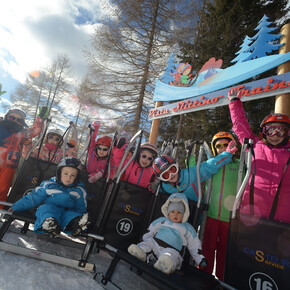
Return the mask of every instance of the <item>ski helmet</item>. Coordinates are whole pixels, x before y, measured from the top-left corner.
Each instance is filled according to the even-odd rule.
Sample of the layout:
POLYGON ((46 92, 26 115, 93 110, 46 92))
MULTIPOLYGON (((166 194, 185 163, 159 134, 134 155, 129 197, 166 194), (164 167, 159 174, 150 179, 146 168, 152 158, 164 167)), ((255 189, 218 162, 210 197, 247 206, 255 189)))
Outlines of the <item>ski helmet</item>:
MULTIPOLYGON (((286 114, 280 113, 272 113, 274 114, 270 114, 265 117, 260 124, 260 130, 259 135, 260 133, 260 137, 265 143, 266 137, 266 136, 263 132, 263 127, 267 126, 266 125, 266 124, 275 123, 281 123, 286 125, 287 128, 288 126, 288 131, 289 133, 290 123, 290 119, 286 114)), ((287 144, 287 143, 289 139, 289 134, 288 132, 288 136, 286 136, 282 143, 281 143, 277 145, 282 145, 287 144)))
POLYGON ((173 164, 177 164, 173 157, 167 155, 163 155, 161 156, 156 158, 154 161, 152 166, 154 171, 158 178, 164 171, 165 171, 173 164))
POLYGON ((158 150, 156 145, 149 142, 145 142, 143 143, 142 143, 140 147, 140 151, 145 150, 149 150, 150 152, 156 156, 157 156, 158 152, 158 150))
POLYGON ((96 143, 96 145, 101 145, 110 147, 112 140, 112 138, 108 136, 102 136, 99 138, 98 139, 96 143))
POLYGON ((4 117, 5 120, 7 120, 8 116, 13 113, 15 113, 22 117, 23 121, 23 125, 24 127, 28 127, 28 126, 25 122, 26 114, 22 109, 18 108, 12 108, 10 109, 6 112, 6 113, 4 117))
POLYGON ((62 168, 66 167, 70 167, 74 168, 78 170, 78 174, 73 184, 75 186, 79 183, 82 169, 83 169, 83 167, 79 159, 72 157, 67 157, 63 159, 62 159, 60 163, 57 165, 56 180, 59 184, 61 181, 61 172, 62 168))
POLYGON ((233 135, 228 132, 219 132, 215 134, 212 139, 211 144, 212 151, 215 157, 216 156, 218 155, 217 151, 215 147, 216 142, 220 139, 226 139, 230 141, 234 140, 233 135))
POLYGON ((57 128, 51 128, 53 129, 49 129, 46 135, 46 143, 48 140, 48 136, 50 135, 54 135, 58 136, 61 140, 62 142, 63 138, 63 134, 62 130, 61 130, 57 128))

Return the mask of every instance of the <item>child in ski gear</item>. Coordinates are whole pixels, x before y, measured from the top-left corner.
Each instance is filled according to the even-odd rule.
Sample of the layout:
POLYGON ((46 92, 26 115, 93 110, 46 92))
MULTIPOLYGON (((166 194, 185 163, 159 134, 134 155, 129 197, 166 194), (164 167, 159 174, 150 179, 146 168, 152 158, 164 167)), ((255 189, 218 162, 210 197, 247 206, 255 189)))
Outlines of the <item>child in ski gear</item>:
MULTIPOLYGON (((109 150, 112 140, 112 138, 108 136, 101 136, 96 140, 98 132, 100 126, 100 122, 94 121, 91 126, 94 130, 89 147, 87 167, 87 172, 89 173, 89 177, 88 182, 93 183, 103 177, 108 160, 108 154, 109 150)), ((111 170, 110 177, 112 178, 114 175, 114 166, 112 158, 111 161, 111 170)))
MULTIPOLYGON (((203 247, 203 252, 208 262, 208 266, 204 268, 205 271, 212 274, 215 258, 216 256, 216 265, 215 274, 219 280, 223 281, 228 235, 230 213, 235 199, 237 187, 239 168, 239 160, 232 159, 234 160, 220 168, 217 173, 213 175, 209 206, 204 234, 204 238, 202 243, 203 247)), ((225 151, 231 141, 234 140, 233 136, 227 132, 219 132, 213 136, 211 143, 212 150, 214 157, 225 151)))
POLYGON ((229 91, 228 97, 230 100, 229 107, 234 131, 241 143, 244 138, 251 138, 254 142, 254 150, 252 170, 250 179, 243 195, 240 208, 240 212, 246 213, 250 213, 250 208, 254 210, 254 214, 259 217, 272 218, 286 223, 290 223, 290 213, 289 209, 290 199, 290 166, 288 166, 290 157, 290 145, 289 141, 290 129, 290 118, 285 114, 271 114, 265 117, 261 123, 259 137, 254 135, 246 118, 241 99, 243 92, 242 90, 233 89, 229 91), (277 206, 275 216, 270 216, 273 203, 277 206), (253 196, 254 204, 252 201, 253 196))
MULTIPOLYGON (((63 133, 60 129, 56 128, 51 128, 53 129, 49 129, 46 135, 43 146, 38 146, 30 153, 30 157, 36 158, 56 164, 57 164, 64 158, 63 153, 63 149, 61 148, 63 141, 63 133)), ((72 157, 76 157, 76 138, 77 140, 76 132, 73 133, 73 138, 69 140, 68 146, 68 150, 66 150, 66 156, 72 157)), ((23 152, 22 153, 25 158, 33 146, 32 142, 28 143, 30 144, 25 144, 23 148, 23 152)))
MULTIPOLYGON (((5 201, 7 200, 7 195, 13 178, 20 159, 22 148, 25 140, 32 138, 36 136, 41 132, 42 126, 42 121, 46 116, 48 109, 47 107, 42 107, 34 124, 31 128, 27 128, 27 124, 25 123, 26 113, 20 109, 16 108, 11 109, 7 111, 3 119, 0 119, 0 200, 5 201)), ((4 208, 1 205, 0 208, 4 208)))
POLYGON ((40 233, 46 232, 57 236, 61 230, 72 235, 77 235, 86 229, 88 221, 87 206, 87 193, 82 182, 80 180, 80 176, 82 168, 82 164, 78 159, 69 157, 64 159, 58 164, 57 169, 56 176, 48 180, 43 182, 31 192, 16 202, 9 210, 14 211, 24 211, 38 206, 36 213, 36 220, 34 226, 34 231, 40 233))
MULTIPOLYGON (((177 192, 181 192, 185 194, 187 198, 196 202, 197 202, 198 198, 198 190, 197 179, 196 166, 191 166, 185 169, 181 169, 175 160, 170 156, 166 155, 162 155, 161 157, 156 158, 153 164, 153 168, 157 177, 161 182, 161 191, 170 194, 177 192)), ((215 157, 201 163, 200 166, 200 178, 202 182, 208 179, 214 174, 222 167, 226 164, 231 163, 233 154, 237 151, 236 142, 232 140, 226 150, 226 151, 215 157)))
POLYGON ((200 241, 194 229, 187 221, 190 214, 187 197, 184 194, 176 193, 169 196, 169 197, 161 209, 164 216, 157 219, 151 223, 146 233, 143 235, 141 243, 129 245, 128 252, 132 255, 143 261, 146 261, 146 254, 152 252, 158 260, 154 265, 155 268, 167 274, 173 273, 176 269, 180 269, 183 261, 183 257, 187 247, 197 265, 201 268, 205 267, 207 263, 205 258, 202 254, 200 241))
MULTIPOLYGON (((157 156, 158 152, 157 146, 148 142, 145 142, 140 145, 140 149, 136 156, 136 160, 132 161, 125 171, 121 179, 130 183, 138 185, 152 191, 152 183, 155 179, 154 172, 152 168, 152 164, 154 160, 157 156)), ((125 149, 127 145, 125 137, 120 139, 117 145, 114 149, 114 159, 116 167, 118 167, 124 154, 125 149)), ((124 167, 128 163, 129 159, 128 156, 124 163, 124 167)))

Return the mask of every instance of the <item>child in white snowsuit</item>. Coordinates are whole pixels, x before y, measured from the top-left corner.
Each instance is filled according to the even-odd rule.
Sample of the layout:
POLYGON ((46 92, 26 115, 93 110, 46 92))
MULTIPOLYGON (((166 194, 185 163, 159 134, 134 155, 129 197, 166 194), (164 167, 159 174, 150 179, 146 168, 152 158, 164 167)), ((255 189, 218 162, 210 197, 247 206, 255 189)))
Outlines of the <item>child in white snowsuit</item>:
POLYGON ((58 164, 56 177, 54 177, 49 180, 43 182, 30 193, 19 200, 8 210, 11 211, 25 211, 39 205, 35 214, 36 216, 36 220, 34 226, 34 231, 40 233, 46 232, 54 236, 59 235, 61 230, 69 234, 77 235, 86 229, 88 221, 87 204, 87 194, 83 184, 80 180, 80 173, 82 165, 78 159, 74 158, 65 158, 58 164))
POLYGON ((201 251, 201 243, 197 235, 195 230, 187 221, 190 214, 187 197, 183 194, 179 193, 171 194, 161 209, 164 216, 155 220, 151 223, 147 232, 143 236, 142 243, 129 245, 128 252, 132 255, 143 261, 146 261, 146 254, 152 251, 158 259, 154 266, 157 269, 167 274, 173 273, 176 269, 180 269, 183 261, 185 250, 187 248, 197 265, 201 268, 205 267, 207 263, 201 251))

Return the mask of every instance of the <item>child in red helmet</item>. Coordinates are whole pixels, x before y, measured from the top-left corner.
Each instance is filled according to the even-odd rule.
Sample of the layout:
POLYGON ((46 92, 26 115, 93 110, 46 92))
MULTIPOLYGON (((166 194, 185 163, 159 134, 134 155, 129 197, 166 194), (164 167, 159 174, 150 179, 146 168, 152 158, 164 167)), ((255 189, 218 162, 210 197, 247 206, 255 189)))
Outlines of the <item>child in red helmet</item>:
MULTIPOLYGON (((148 189, 148 190, 152 191, 152 183, 154 182, 155 178, 154 172, 152 166, 154 160, 157 156, 158 152, 157 146, 148 142, 141 143, 140 149, 134 161, 132 161, 125 171, 121 179, 130 183, 135 184, 148 189)), ((117 145, 114 149, 114 159, 116 167, 118 167, 123 156, 126 145, 126 139, 121 137, 117 145)), ((127 158, 124 164, 124 166, 127 164, 130 158, 127 158)))
MULTIPOLYGON (((88 182, 93 183, 103 177, 108 160, 108 153, 112 140, 112 138, 108 136, 101 136, 96 140, 100 124, 101 123, 95 120, 92 124, 92 128, 94 129, 89 147, 87 167, 87 171, 89 175, 88 182)), ((111 172, 110 176, 112 177, 114 174, 114 167, 111 163, 111 172)))
POLYGON ((241 100, 242 95, 242 91, 233 90, 229 91, 228 97, 230 100, 229 106, 233 125, 233 129, 242 144, 244 138, 250 138, 254 140, 254 152, 251 176, 243 195, 240 210, 241 213, 250 213, 250 208, 254 210, 255 216, 269 218, 288 223, 290 223, 290 213, 289 209, 290 199, 290 165, 289 167, 290 153, 289 135, 290 119, 286 114, 271 114, 265 117, 260 126, 260 137, 254 135, 247 121, 241 100), (274 203, 276 206, 276 210, 271 208, 274 203), (251 196, 253 197, 253 203, 251 196))

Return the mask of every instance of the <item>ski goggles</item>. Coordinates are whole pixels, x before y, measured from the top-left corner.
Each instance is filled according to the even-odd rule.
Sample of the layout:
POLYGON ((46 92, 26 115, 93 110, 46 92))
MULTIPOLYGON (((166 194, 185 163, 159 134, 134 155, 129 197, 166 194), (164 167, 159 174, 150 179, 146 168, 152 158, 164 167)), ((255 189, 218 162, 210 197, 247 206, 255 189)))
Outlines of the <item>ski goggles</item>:
POLYGON ((105 151, 104 152, 108 151, 108 148, 103 148, 98 146, 97 149, 101 151, 105 151))
POLYGON ((152 156, 148 156, 144 154, 141 154, 141 157, 144 159, 148 159, 149 161, 153 161, 154 159, 152 156))
POLYGON ((173 174, 174 176, 178 171, 179 168, 178 167, 176 164, 172 164, 168 169, 161 173, 159 177, 158 177, 160 180, 165 182, 170 180, 173 174))
POLYGON ((281 126, 277 126, 271 125, 273 126, 267 126, 263 127, 263 132, 266 136, 271 137, 275 135, 280 138, 283 138, 287 137, 288 133, 288 128, 281 126))
POLYGON ((61 138, 55 135, 48 135, 48 139, 50 140, 54 140, 58 142, 62 139, 61 138))
POLYGON ((7 120, 14 121, 20 124, 24 124, 24 120, 22 118, 18 118, 12 115, 10 115, 6 118, 9 119, 7 120))
POLYGON ((223 147, 226 148, 228 147, 229 143, 223 143, 221 144, 216 144, 215 147, 217 149, 219 149, 223 147))

